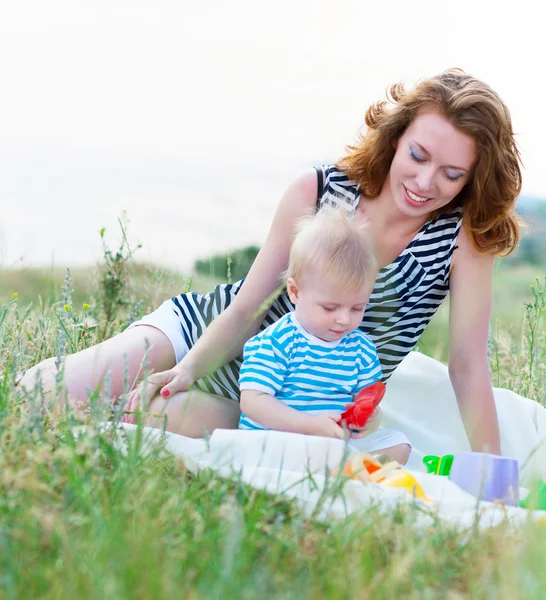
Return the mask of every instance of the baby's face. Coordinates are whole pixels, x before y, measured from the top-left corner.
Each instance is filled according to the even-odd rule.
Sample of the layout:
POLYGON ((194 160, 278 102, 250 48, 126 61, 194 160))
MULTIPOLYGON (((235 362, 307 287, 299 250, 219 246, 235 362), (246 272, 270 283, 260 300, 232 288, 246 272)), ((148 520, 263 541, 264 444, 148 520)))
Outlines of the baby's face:
POLYGON ((347 291, 343 291, 327 280, 319 278, 308 280, 304 279, 299 285, 294 279, 288 279, 287 290, 291 301, 295 304, 297 317, 302 326, 311 334, 325 341, 336 341, 353 331, 361 324, 366 305, 369 299, 371 289, 369 285, 364 285, 358 289, 347 291))

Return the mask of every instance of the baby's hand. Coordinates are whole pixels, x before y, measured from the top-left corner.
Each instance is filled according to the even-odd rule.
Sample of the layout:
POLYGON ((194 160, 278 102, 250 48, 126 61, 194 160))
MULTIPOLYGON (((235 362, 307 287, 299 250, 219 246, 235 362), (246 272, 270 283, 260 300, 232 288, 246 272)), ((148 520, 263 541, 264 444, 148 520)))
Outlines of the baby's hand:
POLYGON ((309 415, 310 421, 311 419, 309 433, 312 435, 342 439, 345 439, 345 433, 341 426, 336 422, 339 417, 339 413, 324 413, 317 415, 309 415))
MULTIPOLYGON (((359 428, 352 426, 350 427, 351 438, 356 439, 362 438, 372 433, 378 429, 381 423, 382 417, 382 412, 379 406, 374 409, 374 411, 363 428, 359 428)), ((350 403, 346 405, 346 409, 353 405, 355 403, 350 403)))

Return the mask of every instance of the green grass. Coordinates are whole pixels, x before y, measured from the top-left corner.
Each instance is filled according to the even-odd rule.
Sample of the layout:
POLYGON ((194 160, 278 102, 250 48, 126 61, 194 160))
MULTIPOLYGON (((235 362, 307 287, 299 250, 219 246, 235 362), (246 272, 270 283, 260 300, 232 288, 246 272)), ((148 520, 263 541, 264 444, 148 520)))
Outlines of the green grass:
MULTIPOLYGON (((532 397, 546 405, 545 369, 546 355, 542 347, 536 349, 534 358, 539 364, 539 370, 532 382, 526 371, 529 365, 529 316, 526 310, 526 305, 533 302, 532 286, 544 285, 546 274, 546 264, 540 268, 529 266, 519 266, 514 268, 499 259, 495 270, 490 338, 490 358, 493 382, 498 387, 507 387, 521 394, 532 397)), ((434 316, 418 343, 418 350, 447 364, 449 354, 449 297, 434 316)), ((542 317, 538 323, 539 333, 544 338, 545 321, 542 317)))
MULTIPOLYGON (((0 389, 0 598, 198 598, 351 598, 449 598, 546 598, 546 574, 542 565, 546 549, 546 524, 531 524, 518 531, 506 524, 487 531, 458 531, 440 522, 423 529, 414 526, 414 513, 402 507, 391 516, 382 516, 373 508, 345 520, 322 525, 306 517, 292 501, 253 490, 236 479, 224 480, 211 473, 189 474, 181 461, 162 453, 160 447, 143 448, 137 435, 126 453, 122 452, 112 431, 102 431, 100 410, 51 422, 35 411, 22 411, 13 382, 13 364, 19 370, 59 351, 59 343, 76 350, 95 343, 104 329, 104 278, 96 271, 77 270, 62 292, 64 272, 4 271, 0 281, 0 374, 4 374, 0 389)), ((539 313, 532 343, 522 302, 533 302, 529 286, 539 273, 498 271, 495 295, 499 324, 492 353, 492 373, 518 391, 526 385, 543 393, 544 372, 529 366, 544 358, 544 316, 539 313)), ((107 330, 111 336, 125 326, 128 314, 141 298, 143 311, 188 287, 188 278, 163 270, 135 265, 120 274, 123 287, 107 330)), ((422 346, 441 359, 445 333, 436 333, 446 324, 443 310, 437 317, 422 346)), ((193 281, 203 290, 211 281, 193 281)))
MULTIPOLYGON (((180 293, 189 287, 198 292, 203 293, 211 290, 216 283, 221 283, 221 279, 196 275, 189 276, 153 265, 136 263, 131 270, 129 286, 135 296, 143 300, 146 306, 151 309, 157 307, 160 302, 180 293)), ((27 268, 0 270, 0 305, 9 302, 16 293, 21 304, 38 304, 40 299, 50 303, 59 299, 59 292, 66 274, 66 269, 43 269, 27 268)), ((91 303, 96 300, 97 282, 100 276, 100 267, 94 268, 77 268, 71 270, 74 293, 74 305, 81 306, 84 302, 91 303)))
POLYGON ((154 452, 143 456, 135 446, 127 457, 116 450, 111 438, 93 429, 76 441, 67 425, 59 424, 52 430, 36 432, 23 427, 18 437, 13 426, 2 429, 11 431, 9 449, 2 450, 2 494, 0 516, 2 576, 0 586, 3 598, 375 598, 438 598, 491 598, 492 589, 502 591, 505 598, 539 597, 546 589, 540 557, 544 549, 544 531, 539 527, 516 533, 506 526, 480 534, 461 534, 439 523, 426 529, 415 529, 411 512, 398 511, 391 517, 380 516, 374 509, 328 526, 308 521, 294 504, 207 473, 194 477, 185 472, 181 462, 154 452))

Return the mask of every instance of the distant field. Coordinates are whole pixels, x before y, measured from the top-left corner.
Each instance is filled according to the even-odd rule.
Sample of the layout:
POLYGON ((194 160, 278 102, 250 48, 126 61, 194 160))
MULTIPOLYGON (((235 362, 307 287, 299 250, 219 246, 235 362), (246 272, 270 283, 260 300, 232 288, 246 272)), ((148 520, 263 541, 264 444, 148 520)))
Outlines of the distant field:
MULTIPOLYGON (((143 299, 145 308, 153 308, 163 301, 185 290, 190 286, 192 290, 202 293, 209 291, 219 282, 218 278, 212 278, 199 275, 188 275, 151 265, 137 264, 130 269, 130 280, 133 293, 136 299, 143 299)), ((50 303, 59 300, 61 287, 66 275, 66 269, 51 269, 24 268, 18 269, 0 270, 0 304, 10 301, 15 293, 22 304, 38 304, 40 300, 50 303)), ((100 276, 98 267, 94 268, 82 268, 71 270, 72 284, 74 291, 74 304, 92 303, 97 290, 97 282, 100 276)))
MULTIPOLYGON (((524 304, 532 300, 531 285, 536 283, 537 276, 543 281, 546 274, 546 264, 541 267, 525 266, 511 267, 499 259, 495 270, 492 317, 492 326, 495 330, 497 326, 515 338, 520 338, 524 316, 524 304)), ((419 350, 444 362, 448 360, 448 333, 449 299, 442 306, 434 317, 419 341, 419 350)))
MULTIPOLYGON (((508 330, 516 336, 521 332, 524 315, 524 303, 531 300, 531 286, 539 276, 542 280, 546 275, 546 264, 542 267, 521 266, 515 267, 508 265, 500 259, 497 263, 494 284, 494 301, 492 323, 498 322, 503 330, 508 330)), ((222 279, 197 275, 188 275, 151 265, 137 264, 131 268, 129 278, 134 299, 143 301, 143 310, 147 312, 154 309, 164 300, 189 289, 202 293, 212 290, 216 284, 221 283, 222 279)), ((59 300, 61 287, 66 274, 65 270, 53 269, 24 268, 0 271, 0 304, 6 303, 12 299, 14 292, 18 295, 20 304, 38 306, 41 298, 44 303, 51 303, 59 300)), ((435 316, 419 342, 419 350, 446 362, 448 355, 448 324, 449 302, 446 302, 435 316)), ((98 267, 94 268, 75 269, 71 272, 74 294, 73 299, 76 306, 85 303, 92 304, 96 299, 99 271, 98 267)))

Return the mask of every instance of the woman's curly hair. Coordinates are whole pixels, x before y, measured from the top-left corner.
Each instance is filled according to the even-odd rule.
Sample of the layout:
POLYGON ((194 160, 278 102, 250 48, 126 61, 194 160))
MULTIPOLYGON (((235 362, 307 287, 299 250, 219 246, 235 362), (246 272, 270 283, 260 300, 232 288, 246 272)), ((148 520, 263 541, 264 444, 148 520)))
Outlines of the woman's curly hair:
POLYGON ((338 167, 345 171, 350 178, 360 184, 361 193, 370 199, 378 196, 386 180, 395 152, 396 143, 417 114, 431 109, 439 111, 456 128, 474 139, 477 147, 477 159, 471 178, 449 206, 463 206, 463 223, 475 248, 482 253, 506 255, 513 251, 519 239, 521 222, 515 212, 515 204, 522 186, 521 159, 515 140, 509 111, 498 95, 488 85, 458 69, 450 69, 441 74, 420 82, 410 91, 406 91, 402 84, 394 84, 388 90, 387 99, 370 106, 365 115, 366 128, 356 144, 347 148, 348 154, 338 162, 338 167))

